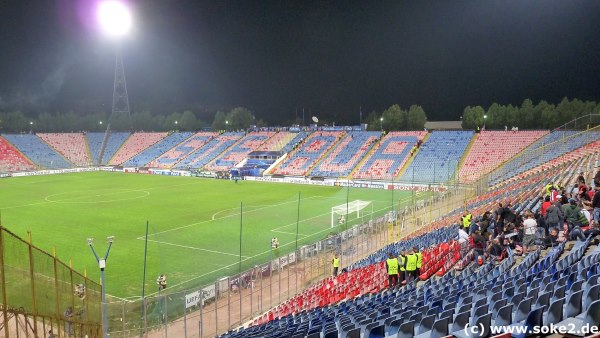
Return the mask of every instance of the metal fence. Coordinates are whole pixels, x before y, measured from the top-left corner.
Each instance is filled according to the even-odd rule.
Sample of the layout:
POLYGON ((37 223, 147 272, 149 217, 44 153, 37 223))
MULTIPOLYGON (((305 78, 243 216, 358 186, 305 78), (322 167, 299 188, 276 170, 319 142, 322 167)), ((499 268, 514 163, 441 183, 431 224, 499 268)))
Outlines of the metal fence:
MULTIPOLYGON (((405 194, 401 202, 395 198, 393 190, 381 191, 391 203, 381 214, 372 213, 352 226, 338 225, 338 231, 329 233, 325 239, 300 244, 297 250, 279 252, 277 248, 271 252, 272 258, 264 260, 241 272, 218 278, 210 283, 180 291, 165 290, 145 298, 131 301, 122 300, 108 304, 110 337, 146 336, 151 337, 213 337, 251 322, 299 293, 332 274, 332 260, 334 252, 339 256, 341 270, 389 244, 434 221, 443 217, 451 211, 462 208, 467 200, 473 196, 473 189, 469 186, 448 186, 443 192, 412 191, 407 199, 405 194)), ((347 187, 347 195, 352 196, 352 189, 347 187)))
POLYGON ((27 242, 0 225, 0 292, 1 298, 0 337, 45 337, 51 329, 57 337, 66 337, 70 335, 77 337, 101 337, 101 286, 74 270, 68 265, 57 259, 55 254, 50 254, 39 249, 31 244, 31 235, 27 242))

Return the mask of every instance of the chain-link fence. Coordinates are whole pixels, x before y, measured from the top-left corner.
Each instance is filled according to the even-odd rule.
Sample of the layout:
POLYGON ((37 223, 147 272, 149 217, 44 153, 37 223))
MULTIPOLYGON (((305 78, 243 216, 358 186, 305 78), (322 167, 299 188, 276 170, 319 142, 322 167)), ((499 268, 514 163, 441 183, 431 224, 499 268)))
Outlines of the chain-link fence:
POLYGON ((31 244, 31 237, 27 242, 0 226, 0 293, 2 302, 0 324, 0 337, 44 337, 51 331, 58 337, 66 337, 70 335, 77 337, 101 337, 101 286, 75 271, 68 265, 60 261, 56 257, 39 249, 31 244))

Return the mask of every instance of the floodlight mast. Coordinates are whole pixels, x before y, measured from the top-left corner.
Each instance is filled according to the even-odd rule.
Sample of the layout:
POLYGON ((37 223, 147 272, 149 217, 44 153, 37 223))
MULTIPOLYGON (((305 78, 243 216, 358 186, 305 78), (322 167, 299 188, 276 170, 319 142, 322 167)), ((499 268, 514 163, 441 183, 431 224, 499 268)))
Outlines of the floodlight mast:
POLYGON ((115 42, 115 70, 113 88, 113 99, 111 111, 106 128, 105 136, 102 143, 98 160, 98 165, 102 164, 104 153, 110 130, 110 123, 113 116, 125 114, 130 118, 130 109, 126 82, 125 71, 121 48, 121 44, 124 36, 127 35, 131 27, 132 21, 130 12, 124 3, 114 0, 105 0, 98 4, 97 15, 98 21, 104 33, 115 42))

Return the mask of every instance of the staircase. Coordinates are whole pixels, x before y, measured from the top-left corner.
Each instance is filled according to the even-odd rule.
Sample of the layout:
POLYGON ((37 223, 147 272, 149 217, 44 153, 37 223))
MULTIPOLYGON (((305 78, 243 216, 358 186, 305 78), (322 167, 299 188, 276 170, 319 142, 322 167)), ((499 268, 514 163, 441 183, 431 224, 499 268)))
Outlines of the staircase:
POLYGON ((103 158, 104 154, 108 141, 110 134, 110 123, 108 123, 106 131, 101 145, 99 157, 98 155, 98 161, 97 165, 101 165, 103 161, 103 158))

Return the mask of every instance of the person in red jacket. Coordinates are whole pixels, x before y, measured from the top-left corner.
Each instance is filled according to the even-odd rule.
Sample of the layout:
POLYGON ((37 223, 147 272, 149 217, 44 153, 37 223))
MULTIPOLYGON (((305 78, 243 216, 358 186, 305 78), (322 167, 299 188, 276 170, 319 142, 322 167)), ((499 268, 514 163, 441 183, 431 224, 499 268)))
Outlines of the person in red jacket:
POLYGON ((543 203, 542 204, 541 209, 541 213, 544 218, 546 217, 546 212, 548 208, 552 205, 552 202, 550 200, 550 196, 546 196, 543 203))

